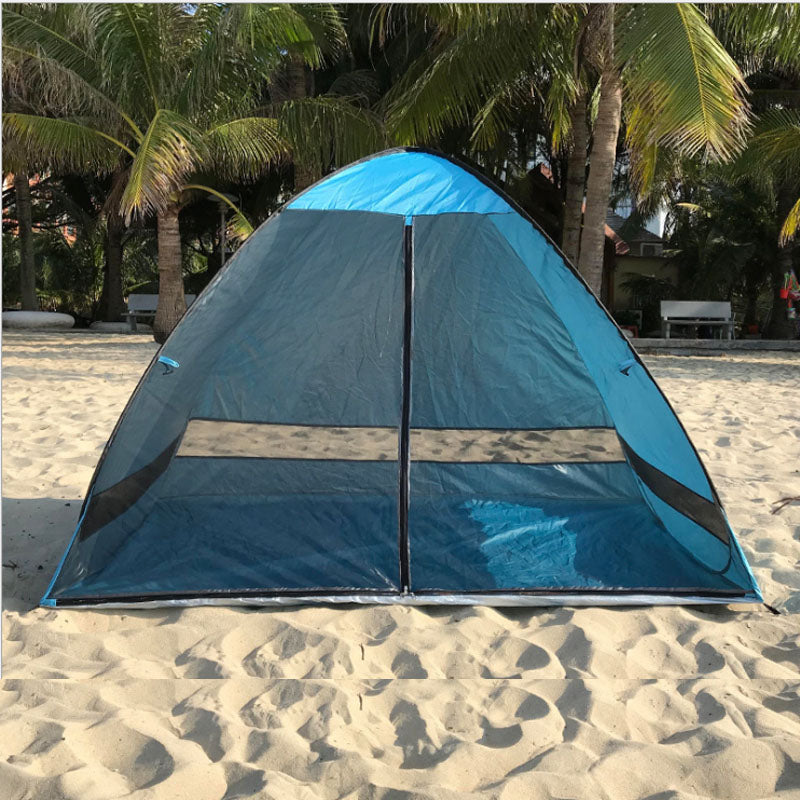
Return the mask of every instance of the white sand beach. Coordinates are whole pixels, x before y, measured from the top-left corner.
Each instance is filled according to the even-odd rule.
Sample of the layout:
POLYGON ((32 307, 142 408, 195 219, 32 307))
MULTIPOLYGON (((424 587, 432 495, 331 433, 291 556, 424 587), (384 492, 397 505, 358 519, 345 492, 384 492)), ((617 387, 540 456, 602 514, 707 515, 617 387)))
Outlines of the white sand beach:
POLYGON ((357 607, 284 609, 207 608, 125 611, 55 610, 36 607, 75 525, 83 495, 108 435, 156 346, 149 337, 75 333, 8 332, 3 335, 3 680, 0 684, 0 799, 106 800, 119 797, 202 800, 254 797, 282 800, 411 800, 586 798, 666 800, 800 798, 800 502, 770 513, 779 498, 800 494, 800 354, 758 353, 719 357, 652 356, 646 359, 700 451, 766 599, 780 614, 761 606, 541 609, 357 607))

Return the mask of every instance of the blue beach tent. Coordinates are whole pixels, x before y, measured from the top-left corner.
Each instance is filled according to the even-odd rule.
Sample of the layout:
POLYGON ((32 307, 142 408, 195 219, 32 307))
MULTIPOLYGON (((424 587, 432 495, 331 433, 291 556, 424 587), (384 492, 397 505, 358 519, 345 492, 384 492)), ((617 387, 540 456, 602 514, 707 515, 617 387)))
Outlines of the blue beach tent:
POLYGON ((520 209, 478 174, 446 157, 417 149, 394 149, 343 168, 300 194, 252 235, 186 314, 143 376, 100 459, 75 533, 42 602, 48 606, 330 602, 473 603, 503 605, 759 602, 759 591, 698 455, 665 398, 627 340, 563 256, 520 209))

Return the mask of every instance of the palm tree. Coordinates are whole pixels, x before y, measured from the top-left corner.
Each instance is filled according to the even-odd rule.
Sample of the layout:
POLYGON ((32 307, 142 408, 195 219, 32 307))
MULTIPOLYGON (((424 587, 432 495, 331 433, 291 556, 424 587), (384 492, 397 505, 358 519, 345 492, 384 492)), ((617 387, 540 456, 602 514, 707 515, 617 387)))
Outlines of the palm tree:
POLYGON ((569 204, 565 210, 564 243, 573 259, 582 206, 585 198, 584 222, 579 244, 578 265, 594 290, 599 291, 602 274, 603 224, 611 190, 620 126, 625 120, 627 143, 635 155, 634 168, 643 185, 660 147, 691 154, 703 151, 712 158, 729 158, 741 144, 747 116, 740 70, 715 37, 701 12, 694 5, 665 3, 617 5, 445 5, 435 16, 439 34, 429 52, 416 63, 393 93, 388 115, 390 130, 403 142, 434 141, 448 126, 468 124, 473 127, 473 138, 502 124, 503 99, 522 81, 530 92, 545 95, 555 139, 567 143, 571 126, 574 157, 570 161, 569 204), (588 177, 584 185, 587 136, 582 124, 594 115, 588 177))
POLYGON ((29 176, 24 170, 15 171, 13 177, 17 223, 17 230, 20 246, 20 281, 21 309, 26 310, 39 310, 39 305, 36 292, 36 274, 33 239, 32 212, 32 207, 29 176))
POLYGON ((772 193, 775 200, 775 212, 781 224, 777 257, 772 261, 773 307, 768 334, 776 338, 785 338, 794 334, 793 326, 785 316, 785 302, 780 296, 784 273, 792 269, 797 246, 796 237, 800 218, 800 5, 771 3, 746 6, 731 5, 716 9, 715 23, 722 37, 746 68, 748 84, 752 87, 753 106, 758 115, 752 137, 747 148, 737 161, 735 171, 741 180, 754 182, 772 193))
MULTIPOLYGON (((313 116, 318 128, 339 132, 343 119, 358 115, 346 97, 308 98, 273 106, 264 86, 292 58, 317 67, 327 52, 343 46, 343 28, 334 7, 327 5, 255 5, 102 4, 81 6, 60 6, 30 14, 26 6, 3 8, 5 50, 37 61, 43 93, 55 97, 60 108, 70 107, 70 113, 43 115, 12 113, 3 115, 5 134, 39 154, 46 165, 75 170, 114 172, 119 178, 119 210, 127 222, 136 217, 156 214, 158 231, 159 300, 154 326, 155 338, 162 343, 185 311, 182 277, 179 213, 194 192, 206 192, 231 208, 234 233, 247 236, 251 226, 231 200, 211 185, 215 179, 253 180, 281 159, 299 156, 297 120, 313 116)), ((344 155, 370 148, 380 133, 367 116, 340 138, 344 155)))
POLYGON ((754 175, 768 175, 779 185, 786 188, 786 199, 782 205, 780 243, 785 247, 795 237, 800 226, 800 165, 800 109, 772 108, 760 116, 743 162, 754 175), (790 203, 792 208, 785 209, 790 203))
MULTIPOLYGON (((30 159, 22 146, 12 141, 4 141, 3 173, 13 175, 13 181, 17 227, 17 234, 20 246, 20 284, 21 306, 23 310, 39 310, 39 305, 36 290, 36 268, 34 252, 32 213, 32 204, 28 168, 30 159)), ((3 89, 4 107, 19 111, 33 111, 38 110, 35 93, 30 92, 25 80, 26 66, 25 59, 10 59, 3 67, 3 89)))

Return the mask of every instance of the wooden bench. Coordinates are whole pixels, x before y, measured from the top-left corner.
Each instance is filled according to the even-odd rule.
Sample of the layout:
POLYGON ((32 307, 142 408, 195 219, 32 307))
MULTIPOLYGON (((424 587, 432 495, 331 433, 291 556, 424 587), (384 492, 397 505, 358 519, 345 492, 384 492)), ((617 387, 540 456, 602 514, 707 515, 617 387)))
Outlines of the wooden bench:
POLYGON ((719 327, 721 333, 727 333, 726 339, 730 340, 734 338, 734 327, 735 323, 730 302, 712 301, 661 301, 661 309, 662 327, 664 338, 669 339, 672 325, 686 325, 690 327, 693 337, 697 339, 697 328, 701 325, 719 327))
MULTIPOLYGON (((130 294, 128 298, 128 312, 123 315, 129 322, 131 332, 137 332, 137 317, 154 318, 156 313, 158 302, 158 294, 130 294)), ((187 294, 185 298, 187 309, 192 303, 197 295, 187 294)))

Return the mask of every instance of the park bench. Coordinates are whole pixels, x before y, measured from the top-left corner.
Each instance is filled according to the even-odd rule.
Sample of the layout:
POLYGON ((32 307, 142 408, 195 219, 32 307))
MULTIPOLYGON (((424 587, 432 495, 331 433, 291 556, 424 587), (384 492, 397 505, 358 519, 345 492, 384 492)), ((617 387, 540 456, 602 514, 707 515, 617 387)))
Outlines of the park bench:
MULTIPOLYGON (((128 311, 124 315, 128 321, 130 326, 131 332, 137 332, 137 318, 142 317, 150 319, 154 318, 156 313, 158 302, 158 294, 130 294, 128 298, 128 311)), ((185 298, 187 309, 192 303, 197 295, 187 294, 185 298)))
POLYGON ((718 327, 721 334, 725 333, 728 340, 734 339, 734 327, 735 323, 730 302, 714 301, 669 301, 661 301, 661 309, 662 329, 664 338, 669 339, 672 325, 682 325, 689 326, 692 337, 697 339, 697 329, 699 325, 718 327))

